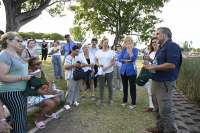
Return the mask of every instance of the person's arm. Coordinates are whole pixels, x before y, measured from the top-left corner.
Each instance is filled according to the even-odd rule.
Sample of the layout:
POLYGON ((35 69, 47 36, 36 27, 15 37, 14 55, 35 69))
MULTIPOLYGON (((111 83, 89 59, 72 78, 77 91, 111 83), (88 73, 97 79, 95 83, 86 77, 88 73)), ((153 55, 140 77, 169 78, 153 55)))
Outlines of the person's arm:
POLYGON ((37 56, 39 60, 39 55, 37 49, 36 52, 37 50, 37 56))
MULTIPOLYGON (((22 75, 8 75, 8 73, 10 69, 10 65, 6 64, 2 62, 0 62, 1 69, 0 70, 0 82, 6 83, 10 83, 17 82, 22 80, 22 75)), ((24 80, 27 81, 31 79, 31 77, 35 76, 33 75, 23 75, 24 80)))
POLYGON ((154 59, 151 59, 148 53, 147 56, 145 53, 144 55, 144 59, 150 61, 152 63, 154 59))
POLYGON ((146 47, 140 51, 142 52, 143 54, 144 52, 144 50, 148 47, 146 47))
POLYGON ((138 55, 138 49, 137 48, 134 48, 130 50, 132 51, 130 52, 134 55, 131 56, 130 54, 131 61, 133 61, 137 59, 138 55))
POLYGON ((5 119, 3 106, 0 100, 0 132, 3 132, 10 133, 10 129, 12 129, 12 127, 7 123, 5 119))
POLYGON ((144 63, 144 68, 148 70, 158 70, 165 71, 173 69, 175 69, 176 65, 175 67, 175 64, 171 63, 166 63, 159 65, 152 65, 144 63))
POLYGON ((131 59, 134 55, 132 49, 133 51, 133 49, 132 45, 131 45, 127 47, 127 54, 128 52, 131 59))
POLYGON ((41 44, 41 49, 43 49, 42 45, 44 44, 41 44))
POLYGON ((65 55, 65 44, 62 46, 64 55, 65 55))
POLYGON ((31 58, 25 58, 26 56, 26 52, 23 51, 22 54, 22 58, 25 60, 29 60, 31 58))
POLYGON ((60 49, 64 48, 63 47, 63 46, 60 42, 60 49))
POLYGON ((124 62, 123 56, 126 49, 125 47, 124 50, 123 48, 119 57, 119 62, 124 62))

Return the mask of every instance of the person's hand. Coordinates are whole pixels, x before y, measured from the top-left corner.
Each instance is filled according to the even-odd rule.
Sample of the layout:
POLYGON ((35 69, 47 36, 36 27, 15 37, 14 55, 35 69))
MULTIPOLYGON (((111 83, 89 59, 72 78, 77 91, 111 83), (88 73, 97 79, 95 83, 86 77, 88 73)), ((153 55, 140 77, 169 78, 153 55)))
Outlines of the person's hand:
POLYGON ((132 45, 128 45, 127 48, 127 49, 132 50, 132 45))
POLYGON ((52 92, 52 88, 47 87, 49 88, 45 91, 47 91, 47 94, 51 94, 52 92))
POLYGON ((56 95, 58 93, 57 90, 53 90, 51 93, 52 95, 56 95))
POLYGON ((103 71, 105 71, 109 68, 105 67, 104 66, 103 71))
POLYGON ((12 129, 12 128, 6 121, 2 121, 0 124, 0 133, 10 133, 10 129, 12 129))
POLYGON ((89 67, 94 68, 94 64, 93 63, 89 65, 91 66, 89 67))
POLYGON ((145 54, 144 52, 144 59, 146 60, 150 60, 150 58, 149 54, 145 54))
POLYGON ((80 67, 80 64, 79 63, 75 63, 74 66, 78 68, 80 67))
POLYGON ((34 78, 34 75, 24 75, 24 79, 25 81, 29 81, 33 76, 34 78))
POLYGON ((93 76, 94 78, 94 72, 92 70, 90 75, 92 79, 93 76))
POLYGON ((149 64, 143 63, 144 64, 144 68, 148 70, 151 70, 155 68, 153 68, 154 66, 149 64))

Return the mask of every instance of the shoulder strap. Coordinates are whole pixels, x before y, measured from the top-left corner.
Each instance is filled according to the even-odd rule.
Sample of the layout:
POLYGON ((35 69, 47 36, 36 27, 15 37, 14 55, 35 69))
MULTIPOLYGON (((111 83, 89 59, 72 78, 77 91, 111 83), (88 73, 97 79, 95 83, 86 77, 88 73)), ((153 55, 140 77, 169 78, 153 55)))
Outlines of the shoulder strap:
POLYGON ((31 56, 28 50, 29 49, 26 49, 28 53, 30 58, 31 58, 31 56))

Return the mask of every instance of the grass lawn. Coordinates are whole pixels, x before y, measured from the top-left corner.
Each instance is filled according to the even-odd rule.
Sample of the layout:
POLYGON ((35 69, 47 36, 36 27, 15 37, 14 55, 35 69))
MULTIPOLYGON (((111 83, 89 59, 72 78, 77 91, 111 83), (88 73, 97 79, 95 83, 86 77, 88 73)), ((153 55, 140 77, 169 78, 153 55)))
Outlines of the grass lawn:
MULTIPOLYGON (((154 113, 143 113, 143 109, 149 107, 149 99, 147 89, 137 86, 137 98, 136 107, 132 110, 127 109, 131 104, 130 93, 129 96, 129 100, 127 105, 124 109, 121 106, 123 96, 123 92, 119 91, 119 88, 113 91, 113 100, 115 104, 113 107, 109 105, 108 89, 109 88, 105 87, 104 92, 104 101, 101 105, 97 106, 95 104, 97 100, 99 100, 99 91, 95 92, 96 100, 91 102, 91 92, 85 91, 86 101, 82 101, 80 95, 80 100, 81 106, 74 112, 73 119, 75 119, 76 123, 74 123, 71 129, 74 129, 89 133, 100 133, 98 132, 106 133, 110 132, 121 133, 127 133, 131 132, 138 133, 148 133, 146 128, 154 126, 156 122, 154 113)), ((42 68, 46 73, 52 82, 55 81, 57 88, 65 91, 66 85, 66 81, 60 79, 54 80, 53 67, 51 61, 51 57, 48 57, 46 62, 42 64, 42 68)), ((28 114, 28 130, 32 129, 35 126, 33 122, 41 109, 38 108, 28 114)), ((137 63, 138 71, 138 75, 142 65, 142 61, 138 59, 137 63)), ((63 105, 63 101, 58 108, 54 111, 61 109, 63 105)), ((63 69, 63 77, 64 75, 64 67, 63 69)), ((97 88, 99 90, 99 84, 97 88)), ((62 60, 64 58, 62 55, 62 60)))

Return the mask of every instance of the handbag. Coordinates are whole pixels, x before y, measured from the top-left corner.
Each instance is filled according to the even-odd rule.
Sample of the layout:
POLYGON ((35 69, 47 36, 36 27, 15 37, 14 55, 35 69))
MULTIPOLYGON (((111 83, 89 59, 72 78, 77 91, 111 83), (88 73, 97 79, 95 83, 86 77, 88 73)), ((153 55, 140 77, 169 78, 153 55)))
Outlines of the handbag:
POLYGON ((83 69, 81 68, 76 68, 74 72, 73 70, 73 79, 76 81, 81 79, 85 79, 85 74, 83 69))

